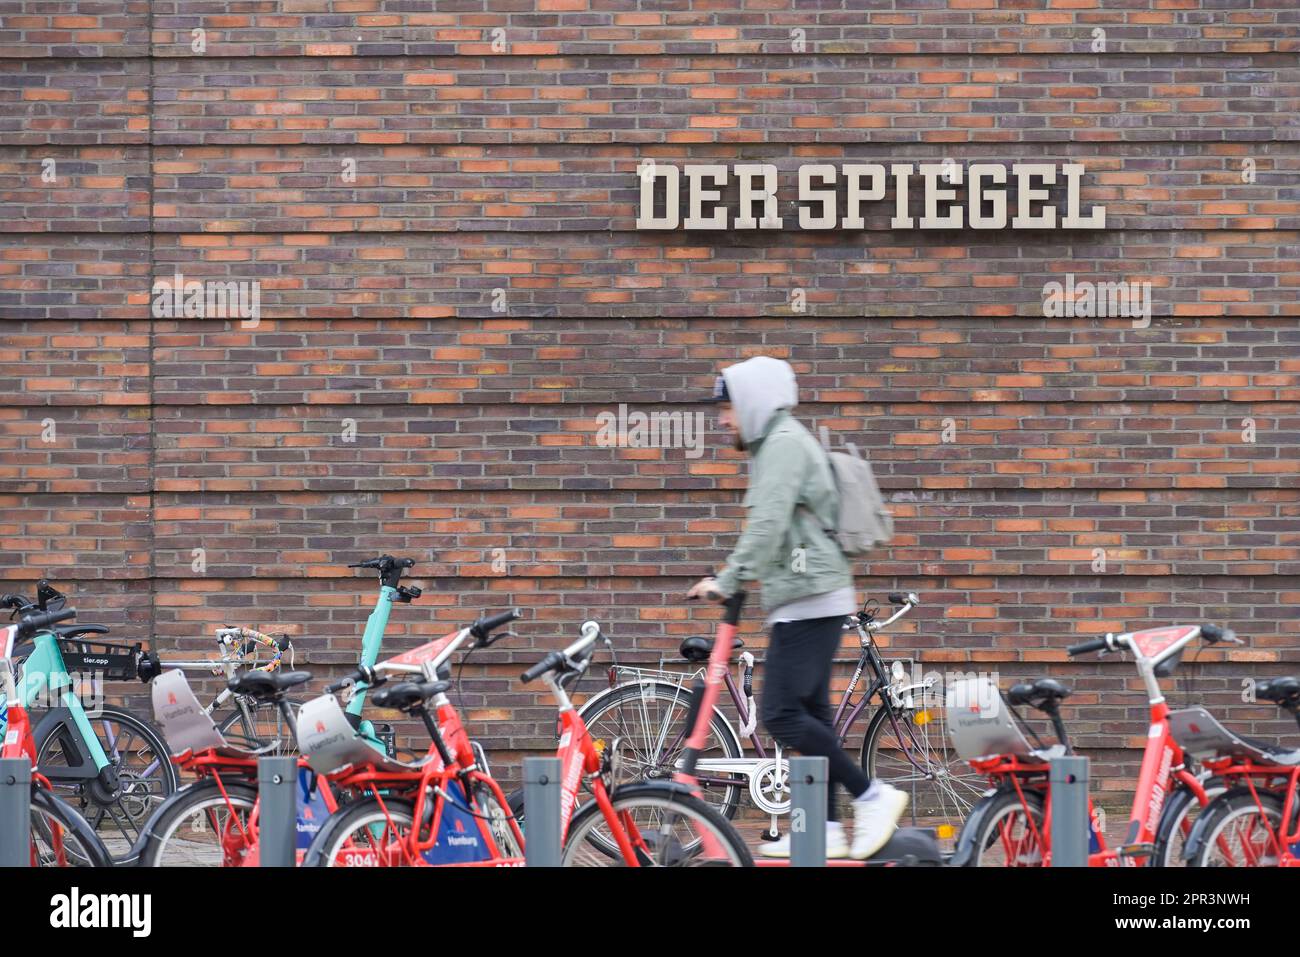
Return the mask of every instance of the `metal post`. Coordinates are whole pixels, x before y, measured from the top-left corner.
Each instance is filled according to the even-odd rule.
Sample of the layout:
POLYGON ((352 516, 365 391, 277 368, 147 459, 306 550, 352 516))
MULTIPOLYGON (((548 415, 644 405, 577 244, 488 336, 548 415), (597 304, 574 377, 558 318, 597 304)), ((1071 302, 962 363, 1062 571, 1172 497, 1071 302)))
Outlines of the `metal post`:
POLYGON ((561 760, 554 757, 529 757, 524 759, 525 814, 527 825, 525 845, 526 866, 558 867, 560 863, 561 836, 560 801, 561 786, 561 760))
POLYGON ((296 862, 297 824, 296 790, 297 784, 297 758, 293 756, 260 757, 258 764, 259 807, 258 816, 258 862, 260 867, 294 867, 296 862))
POLYGON ((825 756, 801 756, 790 758, 791 806, 790 837, 791 841, 791 865, 797 867, 822 867, 826 865, 826 814, 829 765, 825 756))
POLYGON ((0 867, 29 867, 31 854, 31 764, 27 758, 0 759, 0 867))
POLYGON ((1070 756, 1051 759, 1049 776, 1051 809, 1051 867, 1086 867, 1088 863, 1089 841, 1091 827, 1088 811, 1089 785, 1089 761, 1086 757, 1070 756))

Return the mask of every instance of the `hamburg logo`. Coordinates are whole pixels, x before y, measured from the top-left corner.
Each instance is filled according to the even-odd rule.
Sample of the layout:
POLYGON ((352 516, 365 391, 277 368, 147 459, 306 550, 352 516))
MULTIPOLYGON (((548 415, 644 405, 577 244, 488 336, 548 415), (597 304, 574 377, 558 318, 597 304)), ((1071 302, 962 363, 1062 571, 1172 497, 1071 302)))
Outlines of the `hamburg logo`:
POLYGON ((461 819, 457 818, 454 823, 455 830, 459 833, 465 833, 465 827, 463 822, 461 819))
POLYGON ((317 720, 315 728, 316 732, 322 734, 326 732, 326 727, 323 720, 317 720))
POLYGON ((179 702, 177 702, 176 694, 173 692, 168 692, 168 699, 167 703, 170 705, 175 705, 179 702))

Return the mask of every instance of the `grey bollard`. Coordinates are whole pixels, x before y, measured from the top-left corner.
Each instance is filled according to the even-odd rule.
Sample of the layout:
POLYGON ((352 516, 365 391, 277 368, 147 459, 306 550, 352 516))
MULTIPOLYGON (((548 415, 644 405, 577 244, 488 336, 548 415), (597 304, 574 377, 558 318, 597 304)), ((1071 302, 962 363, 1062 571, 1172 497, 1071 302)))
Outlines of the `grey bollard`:
POLYGON ((791 845, 791 867, 822 867, 826 865, 826 816, 829 764, 825 756, 801 756, 790 759, 791 819, 790 833, 791 845))
POLYGON ((258 762, 259 817, 258 838, 258 862, 260 867, 294 867, 296 862, 297 824, 296 790, 297 786, 297 758, 293 756, 261 757, 258 762))
POLYGON ((527 757, 523 761, 526 823, 525 844, 525 865, 532 867, 559 867, 561 862, 561 822, 560 817, 561 773, 561 760, 554 757, 527 757))
POLYGON ((31 763, 25 758, 0 759, 0 867, 30 867, 31 847, 31 763))
POLYGON ((1049 779, 1051 798, 1051 867, 1088 867, 1090 825, 1088 810, 1089 788, 1089 761, 1087 757, 1070 756, 1053 758, 1050 763, 1049 779))

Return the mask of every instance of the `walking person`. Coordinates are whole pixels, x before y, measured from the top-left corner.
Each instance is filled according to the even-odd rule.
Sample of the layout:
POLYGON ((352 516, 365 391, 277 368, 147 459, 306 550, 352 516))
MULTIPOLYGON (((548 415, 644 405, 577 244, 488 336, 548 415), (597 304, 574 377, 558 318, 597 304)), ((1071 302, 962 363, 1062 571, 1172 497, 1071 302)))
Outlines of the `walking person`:
MULTIPOLYGON (((826 843, 828 857, 867 859, 887 844, 907 804, 907 794, 883 782, 869 780, 861 766, 840 747, 832 723, 830 692, 832 662, 841 642, 843 621, 858 609, 850 566, 833 535, 838 505, 836 482, 824 449, 790 411, 797 405, 797 385, 793 369, 782 360, 761 355, 724 368, 715 385, 714 398, 720 405, 720 424, 732 432, 737 449, 749 453, 751 472, 745 498, 746 522, 735 548, 718 574, 693 584, 687 596, 722 600, 746 582, 759 581, 770 634, 759 711, 766 730, 785 747, 807 755, 828 757, 830 779, 826 843), (853 837, 851 846, 836 816, 835 784, 845 787, 853 799, 853 837)), ((759 854, 771 857, 790 857, 789 834, 760 848, 759 854)))

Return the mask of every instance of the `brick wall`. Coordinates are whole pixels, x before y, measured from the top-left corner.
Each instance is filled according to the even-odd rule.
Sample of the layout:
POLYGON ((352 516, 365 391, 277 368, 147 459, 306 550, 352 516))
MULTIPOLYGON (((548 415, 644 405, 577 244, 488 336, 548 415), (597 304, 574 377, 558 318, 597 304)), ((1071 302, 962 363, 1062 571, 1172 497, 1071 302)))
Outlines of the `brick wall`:
POLYGON ((711 619, 672 597, 725 556, 739 526, 744 464, 711 426, 704 453, 599 446, 597 416, 623 402, 644 410, 695 410, 718 364, 760 352, 789 358, 802 377, 803 415, 867 446, 899 520, 896 545, 861 566, 864 590, 916 589, 926 602, 891 645, 932 667, 994 668, 1008 679, 1052 670, 1078 684, 1067 719, 1117 793, 1144 737, 1143 701, 1125 662, 1067 664, 1061 648, 1078 637, 1149 624, 1206 619, 1234 624, 1250 644, 1185 667, 1180 687, 1266 735, 1286 731, 1270 710, 1241 704, 1242 680, 1300 668, 1300 387, 1299 13, 1288 0, 1165 3, 1147 0, 881 2, 812 0, 742 4, 563 0, 415 5, 397 0, 0 2, 0 568, 6 591, 47 574, 65 585, 87 615, 169 651, 200 652, 216 623, 239 622, 292 631, 304 664, 323 672, 352 660, 374 587, 340 566, 383 551, 416 557, 426 597, 393 613, 394 649, 437 635, 486 608, 528 607, 520 641, 473 658, 465 671, 470 720, 512 777, 519 753, 549 747, 550 708, 514 680, 520 665, 571 636, 586 616, 603 620, 627 661, 654 661, 711 619), (1052 234, 894 232, 878 209, 860 232, 752 234, 636 233, 637 163, 772 161, 787 182, 800 162, 935 162, 1083 162, 1085 205, 1107 205, 1107 230, 1052 234), (153 317, 150 284, 174 274, 260 282, 262 324, 153 317), (1065 277, 1152 282, 1154 320, 1043 318, 1042 286, 1065 277))

